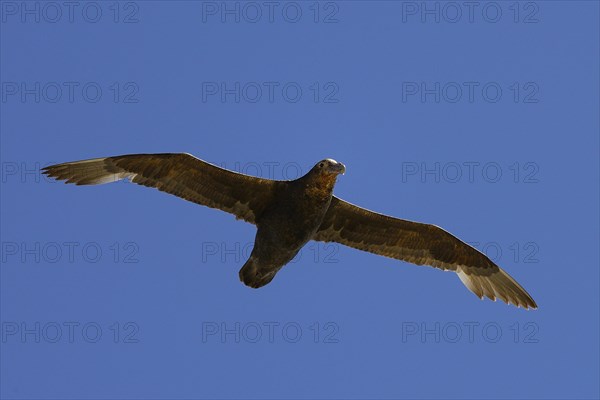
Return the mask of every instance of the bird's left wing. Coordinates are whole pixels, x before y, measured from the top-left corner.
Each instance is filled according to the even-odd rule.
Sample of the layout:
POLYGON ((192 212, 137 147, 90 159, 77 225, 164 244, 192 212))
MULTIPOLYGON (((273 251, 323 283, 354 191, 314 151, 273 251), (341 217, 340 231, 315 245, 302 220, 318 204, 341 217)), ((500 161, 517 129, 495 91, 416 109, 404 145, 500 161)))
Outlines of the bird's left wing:
POLYGON ((158 189, 198 204, 222 210, 234 214, 237 218, 253 223, 270 201, 274 194, 276 181, 241 174, 218 167, 185 153, 167 153, 163 154, 136 154, 69 162, 50 166, 43 168, 43 173, 54 178, 79 185, 92 185, 113 182, 127 178, 138 184, 158 189))
POLYGON ((506 303, 527 308, 537 308, 535 301, 517 282, 482 253, 437 226, 398 219, 371 211, 351 204, 334 196, 322 223, 312 240, 340 243, 357 249, 419 265, 427 265, 446 270, 451 270, 457 273, 463 284, 479 297, 485 296, 493 300, 500 298, 506 303))

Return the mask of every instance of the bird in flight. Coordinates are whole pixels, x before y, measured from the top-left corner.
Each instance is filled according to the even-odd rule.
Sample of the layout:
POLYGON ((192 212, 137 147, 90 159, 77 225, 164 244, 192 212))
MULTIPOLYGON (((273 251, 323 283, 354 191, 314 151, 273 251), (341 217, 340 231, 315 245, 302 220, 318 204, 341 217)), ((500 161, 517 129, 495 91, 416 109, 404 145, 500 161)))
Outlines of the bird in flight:
POLYGON ((527 309, 538 307, 531 296, 510 276, 479 251, 437 226, 404 220, 381 214, 356 206, 333 195, 333 190, 338 176, 345 173, 345 165, 332 159, 320 160, 307 174, 295 180, 284 181, 265 179, 238 173, 218 167, 186 153, 167 153, 163 154, 134 154, 63 163, 42 168, 43 173, 50 177, 79 185, 96 185, 128 179, 137 184, 158 189, 192 202, 231 213, 237 218, 257 226, 254 246, 250 256, 239 272, 240 280, 249 287, 259 288, 269 283, 283 266, 290 262, 308 241, 335 242, 357 249, 419 265, 426 265, 456 273, 464 285, 480 298, 501 299, 506 303, 527 309))

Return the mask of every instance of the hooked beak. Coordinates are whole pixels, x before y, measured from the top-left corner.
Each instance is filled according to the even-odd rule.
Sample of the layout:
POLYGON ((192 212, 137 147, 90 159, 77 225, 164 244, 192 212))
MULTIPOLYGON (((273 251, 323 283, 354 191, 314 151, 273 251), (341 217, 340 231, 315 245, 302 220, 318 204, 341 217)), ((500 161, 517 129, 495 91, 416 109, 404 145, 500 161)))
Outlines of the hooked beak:
POLYGON ((332 173, 333 172, 334 172, 338 174, 344 175, 346 168, 344 164, 338 162, 338 163, 331 166, 332 173))

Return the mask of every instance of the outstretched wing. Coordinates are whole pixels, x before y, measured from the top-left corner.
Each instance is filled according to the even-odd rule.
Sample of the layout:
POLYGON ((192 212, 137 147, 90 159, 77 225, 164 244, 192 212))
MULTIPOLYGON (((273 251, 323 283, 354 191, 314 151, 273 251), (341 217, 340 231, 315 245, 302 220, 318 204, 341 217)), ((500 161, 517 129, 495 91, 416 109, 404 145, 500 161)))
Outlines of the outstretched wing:
POLYGON ((322 224, 312 240, 327 242, 337 242, 357 249, 419 265, 427 265, 456 272, 464 285, 479 297, 485 296, 493 300, 500 298, 506 303, 527 308, 537 308, 535 301, 517 282, 482 253, 437 226, 403 220, 370 211, 351 204, 334 196, 322 224))
POLYGON ((134 183, 158 189, 198 204, 222 210, 233 214, 238 218, 253 223, 269 203, 275 191, 276 181, 254 177, 227 170, 203 161, 189 154, 181 153, 170 154, 136 154, 86 160, 59 164, 42 168, 43 173, 54 178, 79 185, 92 185, 113 182, 123 179, 129 179, 134 183))

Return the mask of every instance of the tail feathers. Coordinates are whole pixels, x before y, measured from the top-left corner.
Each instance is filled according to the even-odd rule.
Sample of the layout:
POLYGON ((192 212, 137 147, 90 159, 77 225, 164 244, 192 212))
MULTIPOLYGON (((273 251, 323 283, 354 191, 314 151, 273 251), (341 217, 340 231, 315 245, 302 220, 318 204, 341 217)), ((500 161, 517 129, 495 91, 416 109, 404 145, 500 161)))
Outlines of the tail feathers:
POLYGON ((255 257, 250 257, 250 258, 239 271, 240 280, 247 286, 254 288, 259 288, 266 285, 272 281, 279 269, 266 268, 263 266, 261 267, 255 257))

